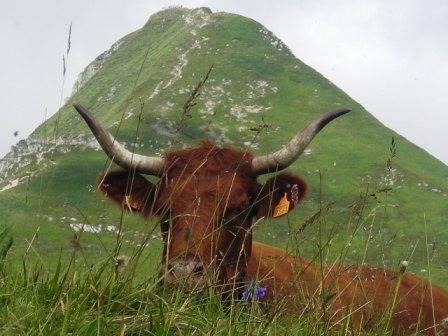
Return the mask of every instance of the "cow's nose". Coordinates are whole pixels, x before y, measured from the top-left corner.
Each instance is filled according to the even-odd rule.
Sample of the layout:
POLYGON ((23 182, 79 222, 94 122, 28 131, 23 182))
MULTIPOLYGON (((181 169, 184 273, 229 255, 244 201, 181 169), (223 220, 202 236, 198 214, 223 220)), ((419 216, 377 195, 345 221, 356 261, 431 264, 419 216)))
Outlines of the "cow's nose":
POLYGON ((203 263, 199 261, 194 259, 188 260, 179 260, 171 261, 168 265, 168 269, 171 274, 178 278, 182 278, 192 276, 198 276, 204 274, 204 268, 203 263))

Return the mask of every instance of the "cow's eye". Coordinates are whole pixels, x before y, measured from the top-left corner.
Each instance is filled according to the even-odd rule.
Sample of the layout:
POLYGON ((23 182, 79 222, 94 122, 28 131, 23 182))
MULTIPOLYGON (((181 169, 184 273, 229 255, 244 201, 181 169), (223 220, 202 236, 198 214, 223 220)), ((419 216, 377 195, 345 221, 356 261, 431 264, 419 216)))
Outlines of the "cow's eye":
POLYGON ((228 226, 228 225, 232 225, 235 221, 240 215, 241 214, 241 210, 238 208, 234 208, 230 209, 227 209, 224 216, 224 224, 228 226))
POLYGON ((244 202, 244 203, 227 210, 225 214, 225 216, 226 220, 230 221, 234 221, 238 218, 248 217, 248 212, 251 208, 249 202, 244 202))

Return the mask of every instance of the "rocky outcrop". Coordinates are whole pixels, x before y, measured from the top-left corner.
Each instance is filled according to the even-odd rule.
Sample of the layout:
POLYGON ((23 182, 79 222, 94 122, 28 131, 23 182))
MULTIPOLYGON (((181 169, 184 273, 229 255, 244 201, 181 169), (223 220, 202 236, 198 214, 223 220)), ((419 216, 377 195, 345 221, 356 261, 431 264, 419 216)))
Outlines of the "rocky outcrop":
POLYGON ((79 74, 77 79, 73 87, 71 95, 72 96, 78 92, 98 71, 102 67, 105 62, 113 53, 119 49, 123 42, 123 39, 122 39, 113 44, 110 49, 97 56, 94 61, 89 64, 84 70, 84 71, 79 74))
MULTIPOLYGON (((20 140, 16 145, 12 147, 10 152, 0 159, 0 185, 7 183, 6 186, 0 187, 0 192, 19 185, 21 179, 14 175, 24 168, 30 167, 30 170, 35 169, 37 165, 44 164, 50 160, 53 155, 58 154, 66 154, 74 149, 85 148, 89 148, 97 150, 101 149, 94 136, 81 134, 74 137, 62 137, 40 140, 29 138, 25 140, 20 140)), ((27 176, 33 173, 30 171, 23 173, 27 176)))

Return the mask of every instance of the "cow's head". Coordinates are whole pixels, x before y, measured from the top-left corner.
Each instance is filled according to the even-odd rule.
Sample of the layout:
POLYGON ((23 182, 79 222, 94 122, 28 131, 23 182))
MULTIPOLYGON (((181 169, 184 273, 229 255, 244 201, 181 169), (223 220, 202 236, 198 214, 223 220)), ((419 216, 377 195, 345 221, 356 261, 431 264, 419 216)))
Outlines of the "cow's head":
POLYGON ((211 280, 227 289, 244 278, 247 261, 251 254, 252 228, 257 219, 268 217, 280 217, 291 211, 305 195, 307 187, 302 178, 288 173, 279 173, 263 184, 256 181, 260 175, 284 169, 296 160, 319 131, 332 120, 348 112, 344 109, 328 113, 308 125, 280 150, 264 156, 254 157, 246 151, 229 148, 219 148, 206 141, 196 148, 168 151, 161 157, 149 157, 131 153, 118 143, 106 129, 81 105, 74 106, 85 120, 108 156, 126 170, 115 172, 108 172, 99 178, 99 189, 106 195, 128 211, 140 213, 145 217, 156 216, 160 218, 162 234, 164 239, 164 277, 167 284, 178 283, 180 279, 187 290, 201 289, 211 280), (151 183, 140 174, 154 175, 160 177, 156 184, 151 183))

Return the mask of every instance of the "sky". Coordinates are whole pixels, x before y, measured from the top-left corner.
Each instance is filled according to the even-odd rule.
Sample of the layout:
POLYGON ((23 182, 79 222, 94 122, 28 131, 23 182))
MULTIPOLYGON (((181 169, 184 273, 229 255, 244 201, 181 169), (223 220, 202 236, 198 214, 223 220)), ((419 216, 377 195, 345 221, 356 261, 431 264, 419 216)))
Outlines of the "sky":
POLYGON ((8 1, 0 0, 0 7, 0 105, 0 157, 7 153, 13 144, 26 137, 44 120, 58 110, 64 97, 68 96, 78 75, 91 61, 124 35, 142 27, 152 14, 173 4, 191 8, 206 6, 215 11, 233 12, 249 17, 263 24, 285 43, 297 57, 332 81, 362 105, 384 124, 448 164, 448 0, 369 1, 349 0, 328 1, 316 0, 189 0, 166 1, 158 0, 22 0, 8 1), (72 23, 72 47, 68 61, 65 83, 62 74, 62 56, 66 48, 70 23, 72 23))

